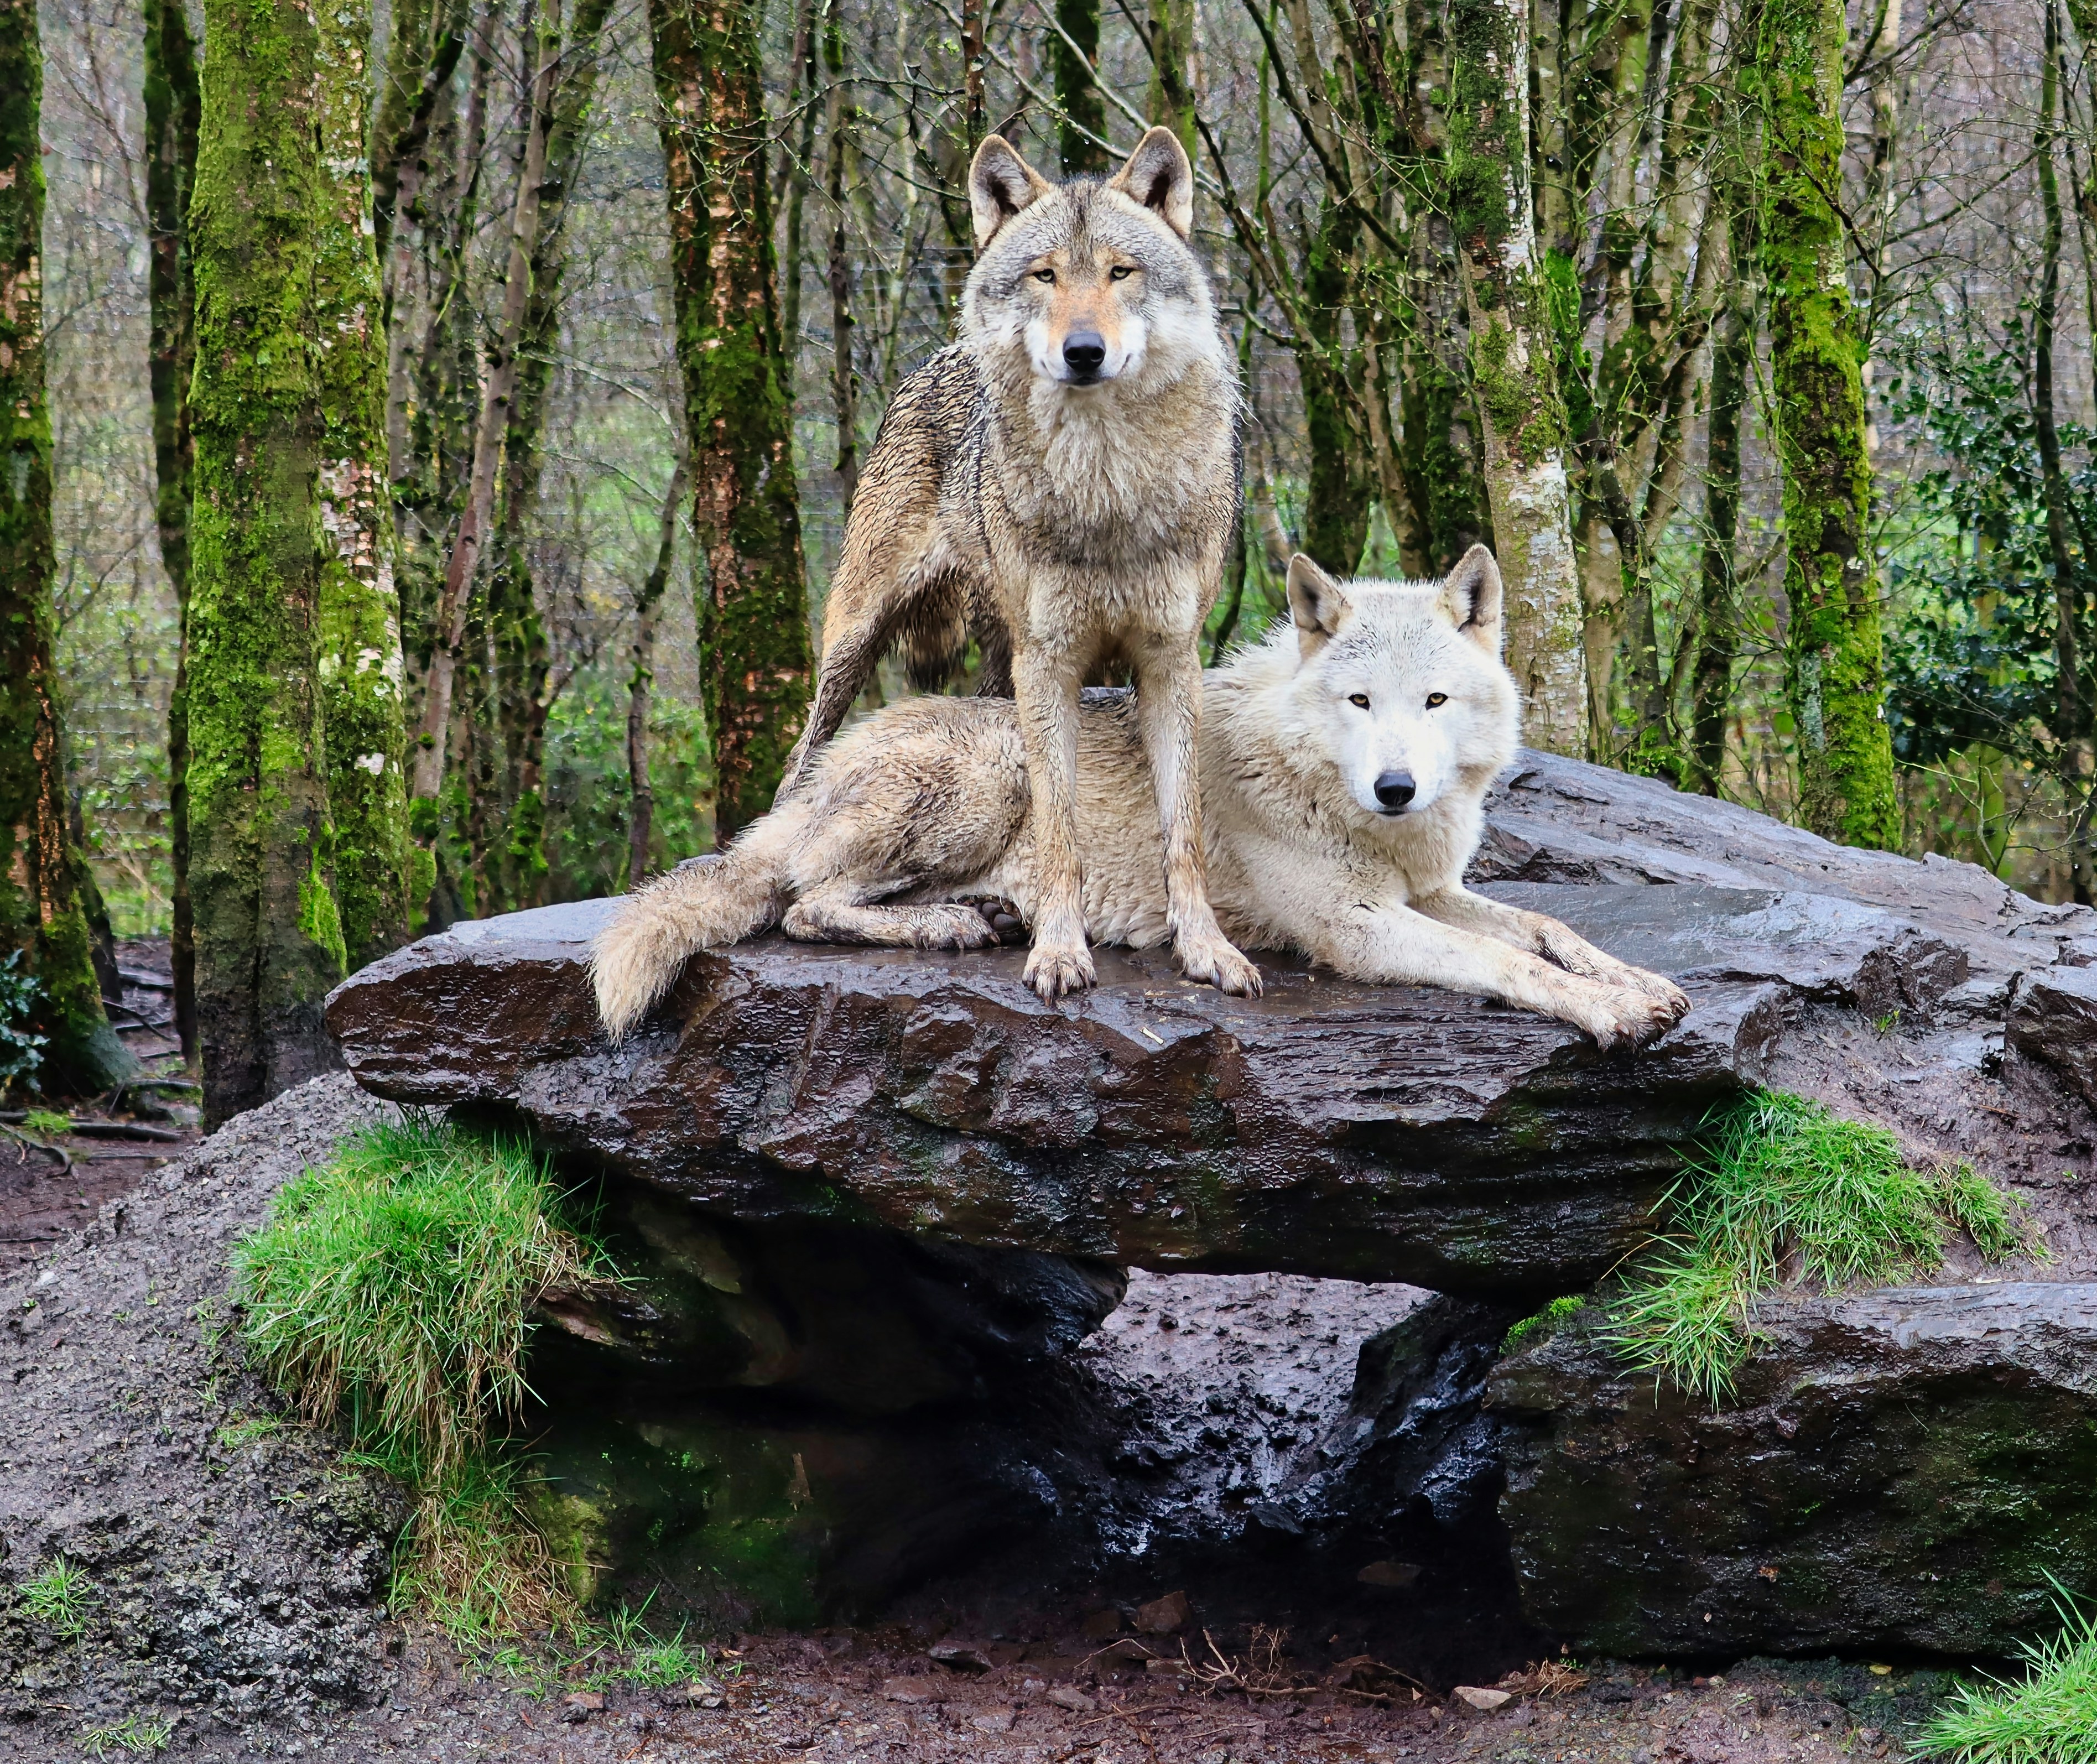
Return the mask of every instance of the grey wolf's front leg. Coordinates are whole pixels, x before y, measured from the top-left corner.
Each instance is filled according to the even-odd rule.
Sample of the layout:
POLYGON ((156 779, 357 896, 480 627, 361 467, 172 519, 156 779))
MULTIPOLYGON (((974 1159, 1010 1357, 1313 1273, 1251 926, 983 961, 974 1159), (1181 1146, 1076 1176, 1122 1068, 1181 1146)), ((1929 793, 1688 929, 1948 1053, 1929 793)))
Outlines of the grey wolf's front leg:
POLYGON ((1168 919, 1176 953, 1188 978, 1238 996, 1258 996, 1262 989, 1259 970, 1223 934, 1208 897, 1200 803, 1197 746, 1202 676, 1193 639, 1164 639, 1138 652, 1136 701, 1140 730, 1152 776, 1163 839, 1168 919))
POLYGON ((1030 787, 1036 882, 1032 945, 1023 977, 1044 999, 1050 1000, 1093 986, 1097 971, 1087 945, 1075 818, 1075 782, 1079 674, 1062 654, 1028 644, 1016 645, 1013 670, 1016 705, 1030 787))
POLYGON ((1621 961, 1578 935, 1569 927, 1548 916, 1515 908, 1458 886, 1413 900, 1414 909, 1443 923, 1494 938, 1546 958, 1569 972, 1643 993, 1673 1008, 1677 1019, 1691 1008, 1688 996, 1664 976, 1621 961))
POLYGON ((1348 910, 1316 928, 1320 947, 1311 953, 1355 978, 1385 983, 1425 985, 1480 995, 1568 1021, 1587 1031, 1604 1049, 1622 1044, 1640 1044, 1664 1033, 1681 1015, 1672 1004, 1628 987, 1571 973, 1501 939, 1442 923, 1409 908, 1364 907, 1348 910))

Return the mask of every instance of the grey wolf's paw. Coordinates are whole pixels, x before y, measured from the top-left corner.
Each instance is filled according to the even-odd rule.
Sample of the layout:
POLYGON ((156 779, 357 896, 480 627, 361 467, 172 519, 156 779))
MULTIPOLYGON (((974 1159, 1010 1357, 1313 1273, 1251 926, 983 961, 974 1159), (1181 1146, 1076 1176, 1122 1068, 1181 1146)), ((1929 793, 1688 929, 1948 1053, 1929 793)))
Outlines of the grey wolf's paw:
POLYGON ((913 942, 920 948, 962 951, 978 949, 996 945, 1000 941, 993 922, 973 904, 925 906, 916 910, 913 925, 913 942))
POLYGON ((1089 952, 1082 942, 1066 945, 1037 939, 1029 956, 1022 978, 1044 999, 1049 1001, 1089 988, 1097 983, 1096 968, 1089 952))
POLYGON ((1259 970, 1224 937, 1217 934, 1184 934, 1175 939, 1175 951, 1189 980, 1211 985, 1229 996, 1245 997, 1259 996, 1263 987, 1259 970))

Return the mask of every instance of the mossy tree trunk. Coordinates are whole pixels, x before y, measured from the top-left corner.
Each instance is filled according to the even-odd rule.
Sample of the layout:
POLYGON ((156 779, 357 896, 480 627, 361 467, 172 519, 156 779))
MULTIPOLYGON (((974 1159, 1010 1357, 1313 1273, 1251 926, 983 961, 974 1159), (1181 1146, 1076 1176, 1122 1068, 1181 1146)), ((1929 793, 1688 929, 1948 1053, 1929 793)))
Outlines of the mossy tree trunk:
POLYGON ((1770 301, 1775 439, 1783 478, 1783 519, 1787 554, 1787 685, 1798 750, 1800 819, 1811 831, 1857 846, 1893 848, 1901 832, 1884 694, 1878 582, 1867 532, 1872 489, 1858 336, 1847 283, 1842 218, 1837 208, 1844 140, 1840 111, 1845 19, 1841 0, 1765 0, 1754 34, 1755 81, 1763 133, 1765 192, 1759 250, 1770 301))
POLYGON ((661 606, 674 561, 677 523, 686 490, 685 467, 681 459, 673 473, 663 505, 657 558, 636 597, 634 636, 631 652, 627 742, 631 797, 628 834, 628 889, 637 888, 648 873, 651 843, 654 799, 650 768, 648 726, 652 693, 654 646, 661 606))
POLYGON ((317 488, 323 428, 311 328, 320 203, 317 37, 311 13, 292 0, 210 0, 196 187, 190 210, 197 322, 189 698, 192 891, 197 907, 199 1007, 208 1119, 218 1122, 333 1066, 321 1011, 326 991, 344 973, 345 951, 331 885, 321 683, 322 571, 317 488))
POLYGON ((1195 27, 1193 0, 1149 0, 1147 33, 1152 72, 1148 96, 1149 121, 1171 129, 1192 156, 1199 151, 1193 77, 1195 27))
POLYGON ((41 246, 45 190, 40 138, 41 53, 35 0, 0 0, 0 950, 20 953, 42 987, 37 1026, 47 1038, 42 1077, 53 1088, 83 1091, 104 1088, 128 1075, 133 1066, 107 1022, 93 961, 85 861, 68 827, 59 701, 52 655, 55 551, 51 513, 51 440, 45 388, 41 246))
POLYGON ((319 603, 320 668, 334 887, 348 967, 355 970, 402 945, 409 937, 404 668, 395 568, 396 546, 384 433, 387 360, 366 147, 373 94, 367 62, 371 22, 369 0, 336 0, 318 10, 317 100, 320 151, 312 324, 322 419, 318 506, 324 538, 319 603))
POLYGON ((1740 430, 1752 379, 1755 327, 1753 292, 1736 284, 1725 299, 1713 339, 1705 484, 1705 534, 1700 564, 1689 740, 1682 786, 1714 797, 1720 793, 1736 662, 1740 647, 1740 616, 1737 576, 1737 535, 1741 478, 1740 430))
POLYGON ((1560 394, 1547 291, 1537 244, 1529 174, 1528 8, 1524 0, 1451 0, 1448 15, 1450 80, 1443 184, 1471 321, 1473 380, 1486 429, 1485 466, 1497 555, 1506 586, 1507 656, 1522 698, 1524 740, 1541 749, 1577 756, 1584 752, 1587 698, 1581 597, 1572 536, 1565 413, 1560 394))
POLYGON ((1059 154, 1064 176, 1101 175, 1107 170, 1105 103, 1097 80, 1101 0, 1056 0, 1054 15, 1057 30, 1050 45, 1057 103, 1061 113, 1058 136, 1059 154))
POLYGON ((716 839, 723 843, 769 808, 786 756, 802 728, 812 672, 790 420, 778 330, 759 20, 748 0, 650 0, 654 63, 667 175, 679 358, 684 379, 695 535, 705 573, 699 614, 703 689, 716 777, 716 839))
POLYGON ((189 838, 186 625, 190 573, 189 535, 193 457, 190 397, 194 362, 194 289, 188 230, 188 207, 195 171, 201 103, 196 51, 180 0, 146 0, 143 15, 147 211, 151 242, 149 265, 150 379, 157 491, 155 509, 160 554, 177 602, 177 663, 169 711, 172 1010, 185 1061, 194 1068, 198 1060, 194 916, 189 886, 189 838))

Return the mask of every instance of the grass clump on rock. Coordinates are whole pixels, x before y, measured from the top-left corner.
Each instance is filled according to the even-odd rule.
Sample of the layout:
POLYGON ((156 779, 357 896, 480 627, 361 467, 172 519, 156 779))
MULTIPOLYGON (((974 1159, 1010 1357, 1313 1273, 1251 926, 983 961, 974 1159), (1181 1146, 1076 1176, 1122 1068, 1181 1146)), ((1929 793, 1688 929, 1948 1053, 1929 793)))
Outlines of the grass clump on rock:
POLYGON ((2062 1633, 2047 1642, 2025 1644, 2020 1650, 2029 1673, 2021 1683, 1991 1682, 1981 1686, 1960 1686, 1921 1733, 1916 1749, 1920 1756, 1957 1760, 1959 1764, 2097 1764, 2097 1618, 2075 1608, 2064 1595, 2057 1606, 2064 1624, 2062 1633))
POLYGON ((1616 1345, 1638 1364, 1716 1403, 1724 1399, 1751 1347, 1753 1300, 1788 1280, 1817 1282, 1829 1291, 1854 1283, 1883 1284, 1937 1267, 1950 1231, 1963 1228, 1993 1260, 2025 1248, 2029 1233, 2012 1202, 1963 1160, 1932 1171, 1911 1167, 1888 1129, 1838 1118, 1823 1104, 1781 1092, 1763 1092, 1735 1105, 1718 1119, 1711 1145, 1668 1196, 1676 1229, 1613 1302, 1609 1329, 1616 1345))
POLYGON ((599 1252, 562 1220, 562 1196, 545 1161, 521 1141, 483 1137, 440 1121, 414 1116, 363 1130, 278 1193, 268 1223, 236 1250, 246 1342, 261 1368, 310 1420, 345 1424, 355 1442, 354 1460, 394 1474, 413 1491, 418 1506, 396 1566, 396 1599, 414 1599, 454 1634, 485 1636, 543 1626, 562 1610, 561 1578, 542 1539, 523 1518, 520 1496, 528 1476, 500 1434, 529 1394, 523 1368, 534 1302, 549 1289, 598 1285, 611 1277, 599 1252))

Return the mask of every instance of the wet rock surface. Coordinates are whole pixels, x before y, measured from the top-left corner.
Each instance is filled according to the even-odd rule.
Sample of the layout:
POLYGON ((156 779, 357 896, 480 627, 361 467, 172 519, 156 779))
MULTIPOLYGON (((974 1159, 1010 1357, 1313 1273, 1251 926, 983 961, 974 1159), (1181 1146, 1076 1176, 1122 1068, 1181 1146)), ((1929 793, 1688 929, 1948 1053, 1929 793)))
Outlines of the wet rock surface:
POLYGON ((1165 956, 1101 950, 1098 990, 1052 1008, 1021 984, 1022 951, 958 956, 796 945, 773 937, 696 957, 664 1010, 618 1051, 598 1031, 585 971, 588 942, 611 904, 588 903, 458 926, 371 966, 333 995, 328 1020, 359 1083, 394 1100, 513 1110, 552 1144, 698 1206, 746 1217, 803 1215, 876 1223, 952 1241, 1086 1256, 1153 1268, 1281 1271, 1501 1293, 1561 1290, 1591 1281, 1635 1242, 1685 1140, 1763 1032, 1753 988, 1713 987, 1703 1010, 1653 1049, 1604 1057, 1569 1026, 1443 992, 1358 986, 1285 962, 1267 962, 1266 996, 1242 1001, 1180 980, 1165 956))
POLYGON ((2000 1657, 2054 1625, 2059 1582, 2083 1591, 2097 1555, 2097 1512, 2086 1497, 2097 1469, 2097 1285, 2007 1282, 1770 1300, 1757 1311, 1759 1344, 1719 1407, 1629 1372, 1587 1320, 1503 1362, 1492 1374, 1485 1414, 1501 1424, 1508 1489, 1502 1505, 1527 1613, 1583 1651, 1710 1658, 1753 1648, 1806 1655, 1833 1648, 2000 1657))

